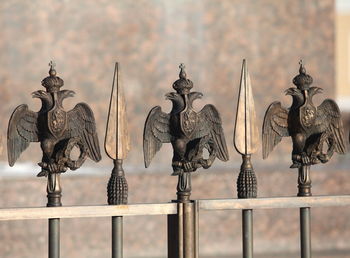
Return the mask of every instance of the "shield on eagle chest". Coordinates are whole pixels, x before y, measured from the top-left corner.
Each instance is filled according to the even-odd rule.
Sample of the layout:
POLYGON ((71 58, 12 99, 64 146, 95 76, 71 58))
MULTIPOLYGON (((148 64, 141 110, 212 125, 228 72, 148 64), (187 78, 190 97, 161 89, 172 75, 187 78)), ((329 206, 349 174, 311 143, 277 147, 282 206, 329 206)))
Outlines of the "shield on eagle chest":
POLYGON ((180 113, 180 124, 182 132, 188 137, 190 137, 196 128, 198 121, 198 114, 193 109, 189 108, 188 108, 181 112, 180 113))
POLYGON ((301 125, 305 128, 304 129, 308 128, 313 125, 316 119, 317 111, 315 106, 309 102, 308 98, 305 103, 301 106, 299 110, 300 120, 301 125))
POLYGON ((64 131, 66 127, 67 119, 67 113, 60 107, 56 104, 55 104, 54 108, 48 112, 48 127, 51 133, 56 137, 60 137, 64 131))

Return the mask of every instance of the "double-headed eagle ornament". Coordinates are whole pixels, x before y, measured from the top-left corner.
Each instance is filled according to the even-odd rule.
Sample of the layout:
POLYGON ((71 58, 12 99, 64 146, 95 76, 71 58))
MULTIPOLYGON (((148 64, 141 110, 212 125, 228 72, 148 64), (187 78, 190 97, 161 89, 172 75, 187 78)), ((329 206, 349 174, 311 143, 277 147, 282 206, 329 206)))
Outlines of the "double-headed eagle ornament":
POLYGON ((217 110, 214 106, 209 104, 204 106, 200 112, 195 111, 193 107, 193 101, 200 98, 204 95, 199 92, 190 92, 193 86, 193 82, 186 78, 185 66, 181 63, 180 68, 179 79, 172 84, 176 92, 170 92, 165 95, 168 100, 172 101, 172 111, 168 114, 163 112, 160 106, 156 106, 150 111, 145 123, 143 144, 145 166, 148 167, 153 157, 160 149, 163 143, 171 143, 173 148, 173 156, 172 161, 173 175, 179 175, 178 192, 190 192, 190 181, 189 172, 193 172, 202 167, 208 169, 212 164, 216 157, 223 161, 227 161, 229 158, 220 116, 217 110), (203 158, 203 152, 206 148, 210 156, 207 159, 203 158))
POLYGON ((313 97, 317 94, 322 93, 322 89, 318 87, 311 87, 313 80, 311 76, 307 74, 302 62, 300 62, 299 74, 292 80, 296 87, 292 87, 286 90, 286 95, 290 95, 293 99, 291 107, 288 109, 282 107, 280 102, 273 102, 268 108, 265 115, 263 126, 263 158, 266 159, 275 146, 281 141, 282 137, 290 136, 293 142, 292 161, 291 168, 299 168, 302 166, 308 166, 320 163, 325 163, 329 161, 335 151, 340 154, 344 154, 346 151, 345 140, 340 111, 338 106, 332 99, 326 99, 317 108, 313 103, 313 97))
POLYGON ((97 162, 101 157, 94 116, 92 111, 88 105, 84 103, 79 103, 71 110, 67 112, 64 109, 62 103, 65 98, 74 96, 74 92, 70 90, 60 90, 64 83, 62 79, 56 75, 56 71, 52 62, 50 62, 49 76, 42 80, 42 84, 47 90, 39 90, 32 93, 33 98, 39 98, 42 103, 41 109, 37 112, 29 110, 27 104, 22 104, 15 109, 9 121, 8 134, 8 157, 9 165, 13 166, 23 151, 29 146, 30 142, 39 142, 43 153, 42 161, 38 164, 42 169, 38 176, 46 176, 52 173, 60 173, 65 172, 68 168, 74 170, 81 166, 87 157, 97 162), (74 147, 80 148, 80 157, 76 160, 72 160, 69 155, 74 147))

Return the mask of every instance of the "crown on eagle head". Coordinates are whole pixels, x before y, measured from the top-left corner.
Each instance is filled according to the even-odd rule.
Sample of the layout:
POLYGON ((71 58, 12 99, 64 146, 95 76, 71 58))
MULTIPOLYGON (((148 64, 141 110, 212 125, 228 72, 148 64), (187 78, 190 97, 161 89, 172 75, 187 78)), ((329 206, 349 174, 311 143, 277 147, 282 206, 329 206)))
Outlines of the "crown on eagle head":
POLYGON ((51 92, 58 92, 60 89, 64 84, 64 82, 60 77, 56 76, 55 64, 52 60, 51 62, 50 60, 49 67, 50 65, 49 76, 43 79, 41 83, 41 84, 46 88, 47 92, 53 93, 51 92))
POLYGON ((193 87, 193 82, 185 77, 187 77, 185 70, 185 66, 182 62, 179 67, 180 68, 179 79, 177 80, 173 83, 173 87, 176 91, 177 93, 182 94, 188 94, 193 87))
POLYGON ((293 84, 295 84, 299 90, 308 90, 313 81, 312 77, 310 75, 306 74, 306 69, 304 68, 302 60, 299 61, 300 66, 299 70, 299 74, 293 78, 293 84))

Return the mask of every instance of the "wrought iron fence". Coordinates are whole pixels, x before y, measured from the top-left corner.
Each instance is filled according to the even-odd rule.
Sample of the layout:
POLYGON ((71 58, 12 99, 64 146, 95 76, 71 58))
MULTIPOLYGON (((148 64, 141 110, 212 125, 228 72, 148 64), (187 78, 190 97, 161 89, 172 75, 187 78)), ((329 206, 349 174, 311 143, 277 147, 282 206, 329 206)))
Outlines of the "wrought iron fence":
MULTIPOLYGON (((98 217, 106 217, 119 218, 119 224, 124 216, 137 216, 168 215, 168 239, 167 243, 168 247, 168 257, 190 258, 199 257, 199 252, 200 248, 199 244, 200 230, 198 222, 201 212, 205 212, 217 210, 246 210, 269 209, 302 208, 344 206, 350 206, 350 195, 339 195, 337 196, 290 197, 263 198, 245 199, 220 199, 194 200, 188 203, 178 203, 174 202, 170 203, 144 204, 112 205, 52 207, 12 208, 0 209, 0 221, 20 220, 43 219, 75 218, 98 217)), ((111 249, 112 257, 122 257, 122 245, 123 234, 122 227, 114 227, 112 222, 112 235, 117 236, 113 240, 111 249)), ((55 255, 59 255, 59 230, 57 235, 49 234, 49 244, 54 244, 49 249, 58 251, 55 255)), ((246 242, 253 237, 252 223, 247 230, 242 227, 242 242, 246 242)), ((304 241, 311 241, 311 236, 310 232, 305 232, 305 228, 300 227, 301 237, 301 250, 306 243, 304 241)), ((307 257, 302 252, 300 257, 307 257)), ((48 257, 55 257, 52 253, 48 257)), ((242 257, 252 257, 252 253, 251 255, 242 257)), ((249 248, 253 248, 252 244, 249 248)))
POLYGON ((251 83, 246 61, 243 60, 234 134, 234 145, 238 153, 242 155, 242 163, 237 182, 238 199, 206 200, 191 200, 191 174, 201 168, 209 169, 216 158, 226 162, 229 158, 221 118, 215 106, 207 103, 199 113, 192 108, 192 102, 204 95, 199 92, 191 92, 194 83, 187 78, 184 64, 180 65, 179 79, 172 84, 175 91, 165 94, 173 104, 172 111, 168 114, 163 112, 159 106, 152 108, 145 122, 143 145, 145 166, 149 166, 153 157, 160 149, 163 143, 172 143, 174 154, 171 164, 174 176, 178 176, 177 199, 171 203, 155 204, 127 204, 128 186, 122 165, 130 146, 125 105, 119 73, 119 64, 116 62, 105 140, 105 149, 108 156, 115 162, 108 185, 108 205, 61 207, 61 197, 60 174, 69 170, 78 169, 88 157, 98 162, 101 158, 93 113, 87 104, 79 102, 74 109, 66 112, 61 105, 64 98, 74 96, 71 90, 60 90, 64 81, 56 75, 54 63, 50 62, 49 76, 41 82, 47 91, 34 91, 33 96, 42 99, 43 106, 39 113, 28 110, 27 105, 21 105, 16 108, 9 122, 8 139, 9 164, 12 166, 31 142, 41 142, 43 157, 39 164, 42 170, 37 176, 47 176, 48 180, 47 189, 48 207, 0 209, 0 220, 35 219, 49 219, 49 258, 60 258, 60 218, 87 217, 112 217, 112 258, 119 258, 123 257, 123 217, 138 215, 168 215, 168 258, 193 258, 199 256, 199 228, 198 219, 202 210, 242 210, 242 252, 244 258, 253 258, 253 210, 275 208, 300 208, 300 246, 302 258, 311 258, 311 224, 310 207, 317 207, 350 205, 350 196, 311 196, 311 182, 310 169, 311 165, 328 162, 335 152, 344 155, 346 151, 345 138, 339 108, 334 101, 327 99, 317 108, 312 102, 313 95, 323 92, 321 88, 310 86, 313 80, 300 61, 299 74, 292 80, 296 87, 290 88, 285 92, 293 97, 293 104, 289 109, 283 108, 280 102, 273 102, 267 109, 263 125, 262 136, 263 158, 266 158, 283 137, 292 136, 293 142, 292 163, 291 168, 298 168, 298 197, 270 198, 257 198, 257 182, 251 159, 252 154, 256 151, 259 141, 259 131, 257 127, 251 83), (71 160, 70 153, 75 146, 81 150, 78 160, 71 160), (205 148, 210 156, 206 159, 203 154, 205 148))

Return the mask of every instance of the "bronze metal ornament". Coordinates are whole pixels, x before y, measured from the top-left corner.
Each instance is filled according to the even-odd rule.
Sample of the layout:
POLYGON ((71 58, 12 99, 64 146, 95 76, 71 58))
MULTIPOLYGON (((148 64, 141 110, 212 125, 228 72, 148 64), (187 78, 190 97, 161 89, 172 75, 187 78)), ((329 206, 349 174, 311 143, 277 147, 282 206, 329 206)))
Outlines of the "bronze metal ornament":
MULTIPOLYGON (((127 204, 128 200, 128 186, 123 167, 122 168, 123 161, 127 156, 130 149, 130 140, 127 122, 126 105, 123 89, 119 62, 116 62, 114 72, 112 88, 107 123, 105 139, 105 151, 109 158, 113 159, 114 166, 107 186, 108 205, 118 205, 127 204)), ((123 216, 112 216, 112 258, 123 258, 123 216)))
POLYGON ((256 115, 251 82, 246 60, 244 58, 242 66, 240 85, 234 134, 234 145, 238 153, 242 155, 242 163, 240 173, 237 182, 237 194, 238 198, 257 198, 257 181, 251 161, 251 156, 258 148, 260 140, 258 128, 256 120, 256 115))
MULTIPOLYGON (((256 119, 256 115, 250 76, 248 72, 247 63, 244 58, 242 65, 240 84, 234 133, 234 145, 238 153, 242 155, 242 162, 239 175, 237 181, 237 194, 238 198, 257 198, 257 180, 251 160, 252 154, 255 153, 259 145, 259 134, 256 119)), ((242 239, 243 258, 253 258, 253 209, 246 209, 242 211, 242 239)))
POLYGON ((186 77, 185 66, 181 63, 180 68, 179 79, 172 84, 176 92, 170 92, 165 95, 168 100, 172 101, 172 111, 168 114, 163 112, 160 106, 154 107, 149 113, 145 123, 143 139, 143 146, 145 166, 147 168, 155 154, 159 151, 163 143, 171 143, 174 151, 172 160, 173 174, 179 176, 177 188, 178 199, 182 201, 189 201, 191 189, 191 173, 202 167, 206 169, 212 165, 216 157, 223 161, 227 161, 229 158, 221 120, 219 113, 215 107, 211 104, 205 105, 203 109, 199 112, 195 111, 192 105, 195 100, 200 98, 204 95, 199 92, 190 92, 193 86, 193 82, 186 77), (203 149, 207 149, 209 153, 208 159, 203 158, 203 149))
POLYGON ((42 80, 42 84, 47 90, 39 90, 32 93, 33 98, 39 98, 42 103, 41 109, 37 112, 29 110, 27 104, 22 104, 15 109, 9 121, 7 140, 9 166, 13 166, 20 155, 27 148, 31 142, 39 142, 43 153, 42 160, 38 165, 42 168, 38 176, 48 176, 48 181, 47 190, 49 199, 48 206, 61 206, 60 199, 61 191, 59 183, 59 174, 67 171, 68 168, 72 170, 78 169, 84 162, 87 157, 97 162, 101 159, 100 149, 96 129, 95 121, 93 113, 89 106, 83 102, 78 104, 71 110, 66 112, 63 107, 62 101, 69 97, 73 97, 75 93, 70 90, 60 90, 64 83, 62 79, 56 75, 55 64, 50 62, 49 76, 42 80), (70 153, 75 146, 81 151, 78 160, 71 160, 70 153))
POLYGON ((263 158, 266 159, 275 146, 281 141, 282 137, 291 136, 293 141, 292 162, 291 168, 298 168, 304 165, 311 165, 328 162, 333 155, 334 151, 340 154, 345 154, 346 150, 344 132, 340 111, 338 106, 333 100, 329 99, 324 100, 320 106, 316 107, 313 103, 313 97, 317 94, 322 93, 322 89, 318 87, 311 87, 313 80, 311 76, 307 74, 302 62, 300 62, 299 74, 292 80, 296 87, 292 87, 286 90, 286 95, 290 95, 293 99, 292 106, 288 109, 282 107, 280 102, 273 102, 266 111, 263 127, 263 158), (323 145, 327 145, 327 152, 323 151, 323 145))
MULTIPOLYGON (((290 95, 293 99, 291 107, 288 109, 282 107, 280 102, 273 102, 268 108, 265 115, 263 126, 263 158, 266 159, 275 146, 281 141, 282 137, 290 136, 293 142, 292 161, 291 168, 298 168, 298 196, 311 196, 311 184, 310 169, 311 165, 328 162, 335 152, 344 155, 346 151, 344 131, 340 111, 336 103, 330 99, 325 100, 317 108, 313 103, 313 96, 322 92, 321 88, 315 86, 311 87, 313 80, 311 76, 307 74, 301 60, 300 62, 299 74, 292 81, 297 86, 286 89, 286 95, 290 95)), ((300 209, 300 226, 301 258, 311 258, 311 223, 310 207, 304 207, 300 209)))
POLYGON ((115 63, 115 68, 108 116, 105 140, 105 151, 109 158, 113 159, 114 165, 107 187, 108 201, 109 205, 127 204, 128 190, 127 180, 126 180, 124 171, 122 165, 123 161, 127 156, 130 149, 130 138, 127 124, 126 105, 123 88, 119 63, 115 63))
MULTIPOLYGON (((67 171, 68 168, 72 170, 78 169, 88 157, 96 162, 101 161, 101 157, 94 116, 92 111, 88 105, 84 103, 79 103, 71 110, 67 112, 64 110, 62 102, 66 97, 73 97, 75 93, 70 90, 60 90, 64 83, 62 79, 56 76, 55 64, 51 61, 49 64, 50 68, 49 72, 49 76, 42 80, 42 85, 47 89, 33 92, 32 97, 41 99, 42 107, 38 112, 31 111, 26 104, 22 104, 15 109, 9 121, 7 138, 8 156, 9 165, 13 166, 20 155, 27 148, 31 142, 39 142, 43 153, 42 160, 38 165, 42 168, 38 176, 47 176, 47 206, 50 207, 62 206, 61 199, 61 195, 60 174, 67 171), (75 146, 81 151, 78 160, 72 160, 70 156, 71 152, 75 146)), ((49 258, 60 258, 60 218, 49 218, 49 235, 48 246, 49 258)))

